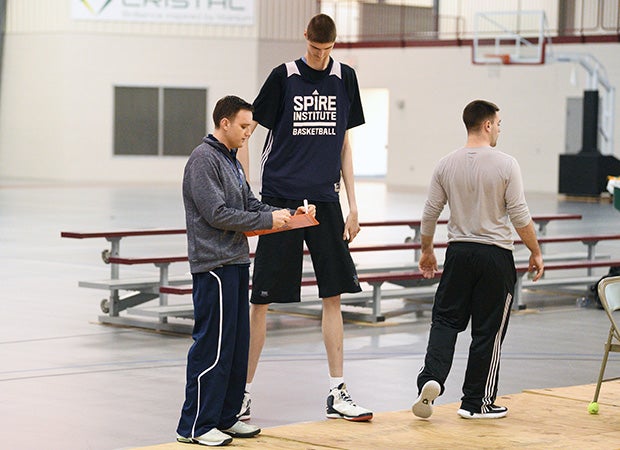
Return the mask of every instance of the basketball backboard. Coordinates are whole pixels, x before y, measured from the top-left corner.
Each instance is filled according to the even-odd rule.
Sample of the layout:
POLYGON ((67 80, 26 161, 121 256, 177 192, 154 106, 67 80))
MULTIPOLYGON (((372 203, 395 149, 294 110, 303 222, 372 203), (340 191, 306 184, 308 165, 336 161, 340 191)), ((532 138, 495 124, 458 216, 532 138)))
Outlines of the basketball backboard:
POLYGON ((548 37, 546 32, 547 26, 545 11, 499 11, 497 12, 479 12, 474 15, 474 35, 472 45, 472 63, 477 64, 525 64, 529 65, 545 63, 545 54, 548 37))

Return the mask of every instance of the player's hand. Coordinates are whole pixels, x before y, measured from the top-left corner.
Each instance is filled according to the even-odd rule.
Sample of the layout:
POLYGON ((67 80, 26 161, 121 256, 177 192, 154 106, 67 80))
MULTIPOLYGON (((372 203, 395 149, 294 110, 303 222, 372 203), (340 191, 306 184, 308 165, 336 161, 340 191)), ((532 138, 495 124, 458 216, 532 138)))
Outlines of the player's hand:
POLYGON ((423 277, 427 279, 433 278, 435 274, 438 270, 438 266, 436 258, 434 252, 428 253, 422 253, 419 262, 419 270, 423 273, 423 277))
POLYGON ((359 224, 357 213, 350 212, 347 217, 345 224, 343 236, 343 240, 350 242, 352 242, 359 232, 360 232, 361 228, 359 224))
MULTIPOLYGON (((316 206, 313 204, 308 204, 308 210, 307 214, 313 217, 317 216, 316 215, 316 206)), ((305 214, 306 212, 305 207, 303 206, 299 206, 296 210, 295 215, 301 214, 305 214)))
POLYGON ((285 225, 290 220, 291 216, 289 209, 281 209, 272 212, 272 229, 278 229, 285 225))
POLYGON ((529 273, 532 274, 532 280, 535 282, 539 280, 542 276, 544 272, 544 263, 541 255, 531 255, 529 259, 528 270, 529 273))

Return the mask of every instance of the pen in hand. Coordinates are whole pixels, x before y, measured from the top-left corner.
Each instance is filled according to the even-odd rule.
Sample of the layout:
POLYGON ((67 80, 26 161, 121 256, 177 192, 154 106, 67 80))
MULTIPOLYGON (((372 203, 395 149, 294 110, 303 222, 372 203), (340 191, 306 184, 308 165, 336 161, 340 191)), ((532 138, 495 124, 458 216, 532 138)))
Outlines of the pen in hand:
POLYGON ((308 214, 309 210, 308 207, 309 209, 308 200, 306 199, 304 199, 303 202, 304 209, 306 214, 308 214))

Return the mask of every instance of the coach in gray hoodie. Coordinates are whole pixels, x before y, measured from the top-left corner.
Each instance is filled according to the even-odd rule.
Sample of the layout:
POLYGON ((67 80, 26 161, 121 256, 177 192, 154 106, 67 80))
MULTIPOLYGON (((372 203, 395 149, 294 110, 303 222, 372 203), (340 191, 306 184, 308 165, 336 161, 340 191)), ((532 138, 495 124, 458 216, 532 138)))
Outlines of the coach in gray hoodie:
MULTIPOLYGON (((236 417, 242 402, 246 380, 249 340, 249 247, 244 231, 280 228, 290 220, 291 212, 287 209, 278 209, 262 203, 253 195, 241 166, 236 158, 237 149, 243 145, 251 134, 253 106, 236 96, 227 96, 218 101, 213 112, 215 128, 192 153, 185 167, 183 183, 183 197, 186 215, 189 262, 193 280, 194 325, 193 336, 194 342, 188 353, 186 395, 177 431, 178 442, 216 446, 230 443, 233 437, 248 438, 261 433, 258 427, 238 421, 236 417)), ((307 212, 314 216, 315 207, 311 204, 307 212)), ((305 213, 305 208, 301 207, 295 213, 305 213)))

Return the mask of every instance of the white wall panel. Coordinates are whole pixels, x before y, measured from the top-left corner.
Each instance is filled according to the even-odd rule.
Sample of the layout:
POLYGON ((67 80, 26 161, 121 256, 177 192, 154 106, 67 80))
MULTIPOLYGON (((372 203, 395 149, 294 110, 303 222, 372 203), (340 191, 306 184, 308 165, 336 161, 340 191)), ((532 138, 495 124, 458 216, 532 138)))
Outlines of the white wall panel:
POLYGON ((302 35, 308 19, 318 12, 318 2, 314 0, 255 0, 255 26, 229 26, 195 25, 164 23, 142 23, 71 20, 70 2, 66 0, 8 0, 7 21, 7 33, 27 33, 56 31, 93 33, 132 34, 183 36, 228 37, 252 38, 258 37, 269 40, 282 40, 297 39, 301 30, 302 35))
MULTIPOLYGON (((235 94, 252 101, 272 66, 301 56, 304 52, 303 29, 315 11, 315 0, 256 0, 257 27, 204 27, 163 24, 75 23, 69 20, 69 0, 9 0, 0 101, 0 176, 16 178, 91 181, 179 181, 185 158, 116 157, 112 156, 113 85, 207 87, 209 110, 222 95, 235 94)), ((570 84, 572 65, 562 63, 540 66, 471 66, 471 47, 335 49, 334 57, 356 67, 361 87, 389 89, 388 181, 391 185, 426 187, 438 158, 464 143, 465 134, 460 115, 466 102, 481 97, 499 103, 503 119, 499 148, 515 156, 521 162, 527 191, 557 192, 558 155, 564 151, 566 98, 582 96, 585 76, 577 67, 578 85, 570 84)), ((605 65, 611 84, 620 87, 620 43, 559 45, 556 51, 592 53, 605 65)), ((252 137, 252 162, 257 161, 264 134, 252 137)), ((616 156, 620 140, 620 95, 616 99, 616 156)), ((258 170, 252 170, 252 179, 256 182, 258 170)))
MULTIPOLYGON (((502 126, 498 148, 517 157, 522 169, 526 190, 542 192, 558 192, 559 155, 565 150, 566 102, 567 97, 581 97, 585 88, 585 72, 576 67, 578 85, 571 84, 572 64, 558 63, 539 66, 475 66, 471 64, 471 47, 459 47, 423 47, 415 48, 335 50, 332 55, 344 61, 354 61, 361 88, 387 88, 390 92, 388 147, 388 183, 397 186, 427 187, 438 159, 465 143, 465 130, 461 118, 463 108, 469 101, 480 98, 497 103, 501 110, 502 126)), ((620 43, 590 44, 556 45, 554 50, 564 52, 586 52, 595 55, 607 69, 608 76, 613 86, 620 87, 620 43)), ((620 96, 616 96, 616 157, 620 157, 618 133, 620 129, 620 96)))
POLYGON ((181 36, 220 38, 256 38, 258 27, 258 6, 255 7, 255 22, 253 26, 207 25, 166 23, 115 22, 109 21, 75 20, 71 19, 71 3, 67 0, 8 0, 7 11, 7 33, 37 33, 58 32, 81 33, 125 34, 134 35, 181 36))
MULTIPOLYGON (((224 95, 235 94, 252 101, 272 66, 303 54, 303 30, 318 3, 308 0, 257 0, 255 8, 257 20, 253 27, 76 21, 70 19, 70 2, 66 0, 9 0, 0 111, 0 176, 16 178, 93 181, 178 181, 186 159, 181 157, 113 157, 113 86, 118 85, 204 87, 208 89, 208 110, 212 109, 216 100, 224 95), (265 19, 266 38, 260 46, 257 36, 261 16, 265 19)), ((258 142, 257 146, 256 161, 262 143, 258 142)))
POLYGON ((208 89, 208 118, 216 101, 224 95, 235 94, 250 100, 256 93, 256 42, 240 39, 215 40, 203 38, 101 35, 76 35, 64 34, 10 34, 6 36, 5 61, 0 108, 0 176, 16 178, 93 181, 179 181, 186 157, 121 157, 113 155, 113 89, 115 85, 142 86, 204 87, 208 89))
POLYGON ((318 2, 315 0, 260 0, 260 16, 259 20, 260 26, 260 30, 259 35, 261 39, 268 40, 287 40, 303 38, 303 32, 310 18, 319 12, 318 7, 318 2))

